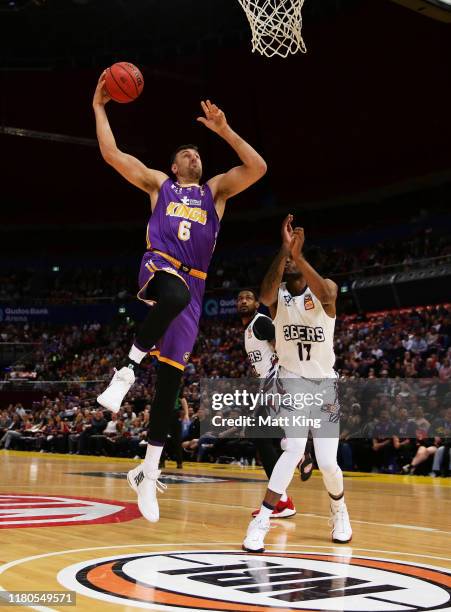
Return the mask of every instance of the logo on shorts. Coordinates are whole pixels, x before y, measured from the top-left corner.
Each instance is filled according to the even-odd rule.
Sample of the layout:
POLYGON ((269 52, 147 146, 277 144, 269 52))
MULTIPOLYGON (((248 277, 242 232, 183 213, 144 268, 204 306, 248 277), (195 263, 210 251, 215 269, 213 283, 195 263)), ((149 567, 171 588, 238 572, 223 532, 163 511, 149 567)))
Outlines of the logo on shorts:
POLYGON ((134 606, 169 612, 186 612, 194 610, 237 610, 241 612, 259 612, 267 610, 350 612, 401 611, 406 610, 426 612, 432 610, 449 609, 450 598, 449 573, 444 569, 394 560, 350 556, 346 554, 271 552, 264 556, 231 551, 178 551, 119 555, 90 559, 68 566, 59 572, 57 578, 61 585, 84 596, 125 607, 134 606))
POLYGON ((183 359, 185 363, 188 363, 190 356, 190 352, 185 352, 183 356, 183 359))
POLYGON ((310 294, 306 294, 304 297, 304 306, 305 310, 309 310, 314 309, 315 306, 314 303, 312 296, 310 294))

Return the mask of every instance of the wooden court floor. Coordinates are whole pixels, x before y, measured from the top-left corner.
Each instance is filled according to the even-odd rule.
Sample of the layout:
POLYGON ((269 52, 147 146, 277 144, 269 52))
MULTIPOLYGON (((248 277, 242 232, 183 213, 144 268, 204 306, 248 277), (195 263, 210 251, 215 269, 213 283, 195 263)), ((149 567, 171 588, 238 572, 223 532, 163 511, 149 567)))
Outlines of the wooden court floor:
MULTIPOLYGON (((351 611, 439 610, 451 612, 451 479, 348 473, 345 478, 346 498, 353 528, 352 543, 340 546, 331 543, 328 522, 328 501, 318 472, 305 484, 296 475, 289 489, 299 513, 291 519, 273 521, 267 540, 267 552, 264 556, 242 554, 241 543, 253 509, 259 505, 266 485, 262 469, 186 463, 182 471, 169 463, 164 473, 168 489, 160 497, 160 522, 152 525, 139 516, 136 498, 123 477, 138 462, 122 459, 0 451, 0 592, 32 592, 21 600, 31 608, 42 610, 188 610, 274 611, 293 610, 351 611), (43 591, 76 592, 76 605, 64 607, 56 595, 41 595, 43 591)), ((0 609, 14 609, 0 603, 0 609)))

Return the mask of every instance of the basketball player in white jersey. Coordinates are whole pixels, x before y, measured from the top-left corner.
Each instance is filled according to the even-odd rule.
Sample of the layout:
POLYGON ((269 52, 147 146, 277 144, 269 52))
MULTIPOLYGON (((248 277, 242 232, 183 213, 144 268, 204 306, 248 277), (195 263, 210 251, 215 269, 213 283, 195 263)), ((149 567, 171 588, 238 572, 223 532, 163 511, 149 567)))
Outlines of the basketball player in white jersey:
MULTIPOLYGON (((243 290, 238 294, 237 303, 237 310, 245 327, 244 334, 246 352, 255 376, 268 381, 274 380, 277 372, 277 356, 274 349, 275 339, 275 329, 271 318, 258 312, 259 303, 256 294, 250 290, 243 290)), ((281 439, 276 441, 272 438, 254 438, 254 442, 259 452, 262 463, 268 479, 271 477, 272 471, 281 453, 280 446, 281 439)), ((269 518, 287 518, 295 515, 296 511, 292 499, 284 492, 269 518)), ((258 514, 258 509, 253 515, 258 514)))
MULTIPOLYGON (((318 384, 324 388, 323 381, 329 381, 326 387, 333 388, 337 375, 333 368, 335 360, 333 340, 336 312, 337 286, 332 280, 323 278, 306 260, 302 253, 304 242, 304 229, 298 228, 292 229, 291 224, 293 217, 288 215, 282 225, 282 247, 266 275, 261 288, 261 301, 269 307, 276 331, 276 350, 279 360, 279 379, 298 379, 298 390, 304 378, 309 392, 311 385, 318 384)), ((329 497, 332 526, 332 541, 338 543, 348 543, 353 536, 346 505, 344 501, 343 474, 337 463, 338 431, 334 437, 325 437, 324 432, 329 422, 335 420, 334 412, 337 408, 335 397, 316 411, 325 429, 312 430, 316 458, 329 497)), ((308 431, 299 430, 299 437, 287 437, 284 450, 272 473, 266 494, 258 515, 251 521, 243 545, 244 550, 252 552, 263 552, 265 535, 269 529, 269 518, 282 493, 287 489, 300 458, 304 452, 308 431)))
MULTIPOLYGON (((257 311, 260 305, 256 293, 252 290, 247 289, 239 292, 237 299, 237 311, 245 328, 244 333, 245 349, 254 374, 265 381, 265 384, 271 385, 277 375, 278 365, 277 355, 275 351, 275 328, 271 318, 257 311)), ((281 444, 283 431, 280 438, 257 437, 253 440, 259 452, 265 472, 269 480, 282 451, 281 444)), ((292 499, 284 491, 269 518, 286 518, 296 515, 296 510, 292 499)), ((312 472, 312 460, 310 454, 306 452, 299 465, 302 481, 308 480, 312 472)), ((254 517, 259 513, 259 509, 252 513, 254 517)))

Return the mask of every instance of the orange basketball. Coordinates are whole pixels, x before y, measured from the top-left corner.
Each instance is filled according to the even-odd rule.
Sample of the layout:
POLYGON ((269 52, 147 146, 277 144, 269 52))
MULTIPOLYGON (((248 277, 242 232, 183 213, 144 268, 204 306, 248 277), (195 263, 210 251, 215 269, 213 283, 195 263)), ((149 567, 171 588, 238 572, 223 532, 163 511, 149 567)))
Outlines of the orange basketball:
POLYGON ((127 103, 136 99, 141 93, 144 86, 144 81, 141 71, 134 65, 127 62, 117 62, 107 69, 105 79, 105 87, 107 92, 114 101, 121 103, 127 103))

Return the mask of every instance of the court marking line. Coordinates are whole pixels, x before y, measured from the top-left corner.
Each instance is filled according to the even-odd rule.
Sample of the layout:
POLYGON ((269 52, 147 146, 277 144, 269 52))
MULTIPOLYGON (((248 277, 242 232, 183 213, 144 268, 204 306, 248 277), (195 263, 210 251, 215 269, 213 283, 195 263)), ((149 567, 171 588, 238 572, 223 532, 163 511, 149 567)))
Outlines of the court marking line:
MULTIPOLYGON (((99 546, 75 549, 67 549, 60 551, 39 554, 14 560, 0 565, 0 575, 19 564, 39 559, 68 554, 99 550, 106 550, 128 548, 155 547, 180 547, 180 542, 175 543, 143 543, 139 544, 133 543, 122 545, 99 546)), ((349 549, 359 551, 408 556, 446 561, 451 561, 451 557, 442 557, 430 555, 380 549, 370 549, 350 546, 344 548, 342 553, 330 553, 339 556, 344 556, 349 549)), ((187 547, 208 546, 216 546, 220 544, 224 544, 230 546, 241 546, 242 542, 215 541, 217 542, 191 542, 181 546, 187 547)), ((327 545, 308 545, 304 548, 330 549, 337 550, 337 546, 327 545)), ((301 543, 285 544, 285 546, 290 548, 297 547, 304 547, 301 543)), ((267 546, 275 547, 280 546, 279 544, 267 544, 267 546)), ((448 572, 449 568, 437 568, 448 572)), ((235 551, 222 551, 225 552, 237 552, 235 551)), ((179 551, 183 553, 188 551, 179 551)), ((284 551, 280 551, 282 555, 284 551)), ((0 589, 4 590, 0 585, 0 589)), ((353 556, 352 554, 347 556, 353 556)))
MULTIPOLYGON (((386 527, 391 527, 389 528, 412 530, 430 533, 434 533, 447 535, 451 535, 451 531, 446 531, 433 528, 416 525, 407 525, 395 523, 386 523, 360 520, 358 519, 352 519, 352 523, 386 527)), ((183 499, 184 503, 198 504, 211 506, 224 507, 230 509, 244 510, 249 511, 249 507, 245 506, 217 503, 194 500, 183 499)), ((329 520, 329 516, 312 513, 308 513, 298 512, 298 515, 311 518, 316 518, 324 520, 329 520)), ((159 499, 159 502, 172 501, 179 502, 181 498, 172 498, 167 497, 159 499)), ((136 498, 126 498, 118 500, 118 502, 132 502, 136 503, 136 498)), ((90 487, 90 489, 104 489, 103 485, 98 487, 90 487)), ((87 488, 80 485, 76 487, 85 489, 87 488)), ((21 488, 29 488, 36 485, 30 485, 26 487, 21 488)), ((57 487, 61 485, 53 485, 57 487)))
MULTIPOLYGON (((376 522, 366 521, 356 519, 352 519, 351 522, 357 524, 362 524, 387 527, 409 529, 431 533, 438 533, 447 535, 451 535, 451 532, 442 530, 414 525, 405 525, 376 522)), ((182 499, 184 503, 204 504, 210 507, 213 506, 225 507, 229 509, 237 509, 249 511, 249 507, 236 505, 215 503, 195 500, 182 499)), ((315 514, 313 513, 306 513, 298 512, 298 515, 313 518, 319 518, 325 520, 330 520, 329 516, 315 514)), ((160 497, 158 502, 180 501, 179 498, 160 497)), ((132 501, 129 499, 125 499, 124 501, 132 501)))

